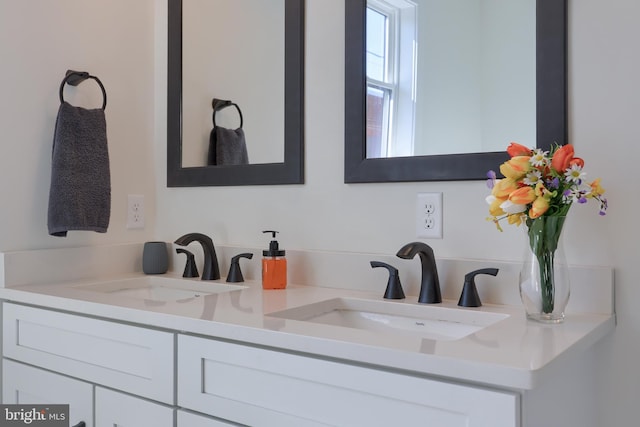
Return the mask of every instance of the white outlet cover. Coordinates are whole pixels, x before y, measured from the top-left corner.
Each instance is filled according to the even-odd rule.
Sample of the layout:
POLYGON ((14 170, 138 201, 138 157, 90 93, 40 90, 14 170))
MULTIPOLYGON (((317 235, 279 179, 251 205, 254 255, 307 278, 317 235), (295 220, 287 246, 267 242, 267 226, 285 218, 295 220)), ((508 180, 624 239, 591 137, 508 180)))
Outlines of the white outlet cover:
POLYGON ((418 193, 416 200, 416 237, 421 238, 443 239, 443 211, 442 192, 437 193, 418 193))
POLYGON ((145 224, 144 209, 144 195, 135 195, 129 194, 127 200, 127 223, 126 225, 127 229, 140 229, 144 228, 145 224))

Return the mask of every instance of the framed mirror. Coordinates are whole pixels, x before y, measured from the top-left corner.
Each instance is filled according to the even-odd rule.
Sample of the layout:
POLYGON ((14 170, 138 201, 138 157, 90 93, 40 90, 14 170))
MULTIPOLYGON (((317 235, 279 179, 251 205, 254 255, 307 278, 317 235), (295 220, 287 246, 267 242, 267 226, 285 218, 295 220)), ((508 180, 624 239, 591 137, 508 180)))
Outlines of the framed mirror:
MULTIPOLYGON (((456 148, 452 149, 452 154, 419 155, 402 155, 395 157, 373 156, 367 152, 367 108, 369 84, 367 78, 367 0, 345 0, 345 183, 425 181, 473 180, 486 179, 487 170, 495 169, 508 158, 505 149, 509 142, 517 137, 500 141, 505 148, 496 151, 457 152, 456 148)), ((555 142, 562 144, 567 143, 567 74, 566 70, 567 18, 567 0, 525 0, 530 3, 532 26, 531 35, 533 56, 530 89, 532 94, 531 109, 533 136, 536 146, 547 149, 555 142)), ((451 48, 452 38, 432 36, 431 41, 441 52, 451 48)), ((446 94, 431 92, 437 109, 438 102, 446 101, 446 94)), ((452 145, 457 142, 454 137, 448 140, 445 133, 438 139, 441 144, 452 145)), ((418 86, 429 77, 421 72, 414 75, 414 80, 418 86)), ((481 0, 467 0, 461 7, 467 7, 473 2, 481 0)), ((417 4, 420 9, 421 0, 412 0, 405 3, 417 4)), ((414 121, 429 121, 424 116, 416 117, 414 121)), ((509 38, 510 34, 506 31, 500 37, 509 38)), ((381 2, 395 4, 400 3, 394 0, 381 2)), ((454 116, 451 123, 459 123, 454 116)), ((480 113, 495 112, 486 109, 480 113)), ((401 34, 397 27, 393 33, 401 34)), ((534 144, 521 140, 526 145, 534 144)), ((434 22, 441 18, 436 16, 434 22)), ((456 47, 455 54, 460 50, 456 47)))
MULTIPOLYGON (((298 184, 304 181, 304 0, 265 0, 272 3, 270 12, 280 11, 283 16, 261 17, 266 32, 244 32, 232 26, 227 32, 212 24, 213 18, 225 20, 225 16, 244 7, 245 13, 237 16, 235 22, 246 24, 252 19, 246 11, 253 5, 257 7, 269 7, 264 0, 207 0, 207 4, 200 4, 194 0, 168 0, 168 73, 167 124, 167 187, 298 184), (192 129, 193 123, 205 121, 212 127, 212 98, 230 100, 241 107, 249 152, 249 164, 207 165, 206 152, 210 136, 201 129, 192 129), (220 80, 217 85, 230 93, 209 93, 208 87, 198 91, 199 78, 224 79, 216 69, 234 77, 234 65, 243 68, 235 70, 234 84, 245 82, 245 86, 253 84, 264 90, 252 90, 238 86, 232 91, 232 85, 220 80), (250 37, 263 37, 262 42, 274 48, 268 59, 264 54, 264 49, 254 52, 248 51, 246 46, 253 47, 250 37), (207 36, 210 41, 221 40, 233 50, 236 58, 215 50, 213 42, 207 43, 207 36), (189 160, 193 157, 191 144, 200 146, 202 162, 189 160), (261 61, 264 66, 246 66, 245 58, 261 61), (250 136, 247 129, 262 121, 275 128, 254 127, 250 136), (216 12, 208 18, 202 10, 204 6, 213 8, 216 12), (279 120, 265 120, 273 110, 279 112, 279 120), (264 160, 252 161, 253 154, 262 150, 264 160), (200 28, 193 22, 200 12, 202 16, 200 28), (197 40, 203 47, 201 53, 194 49, 197 40), (274 28, 274 23, 283 22, 284 28, 274 28), (262 145, 253 149, 249 147, 249 142, 262 145), (267 71, 269 61, 277 64, 267 71), (190 68, 206 68, 205 73, 190 68), (192 58, 201 58, 194 65, 192 58), (182 22, 187 16, 190 22, 182 22)), ((231 114, 233 107, 216 113, 217 126, 220 126, 220 113, 231 114)))

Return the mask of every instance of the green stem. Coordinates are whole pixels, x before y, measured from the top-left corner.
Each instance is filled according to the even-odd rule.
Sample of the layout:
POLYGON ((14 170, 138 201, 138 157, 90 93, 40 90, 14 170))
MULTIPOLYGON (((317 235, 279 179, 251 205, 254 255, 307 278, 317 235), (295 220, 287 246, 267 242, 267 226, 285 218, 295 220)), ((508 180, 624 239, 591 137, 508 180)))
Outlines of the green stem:
POLYGON ((555 291, 554 274, 554 259, 555 253, 565 219, 565 216, 544 216, 536 219, 531 219, 527 220, 530 247, 538 262, 538 267, 540 275, 540 281, 542 305, 542 312, 546 314, 551 314, 554 310, 555 291))
POLYGON ((539 266, 541 285, 542 307, 543 314, 549 314, 553 313, 554 309, 554 252, 550 251, 544 251, 541 255, 537 257, 539 266))

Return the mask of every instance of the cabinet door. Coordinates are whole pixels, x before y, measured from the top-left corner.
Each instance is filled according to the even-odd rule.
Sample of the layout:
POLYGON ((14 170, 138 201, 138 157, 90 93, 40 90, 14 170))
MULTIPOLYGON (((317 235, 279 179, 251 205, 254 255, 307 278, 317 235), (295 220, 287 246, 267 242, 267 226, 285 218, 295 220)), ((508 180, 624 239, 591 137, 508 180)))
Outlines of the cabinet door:
POLYGON ((244 424, 255 426, 299 427, 324 425, 373 427, 378 426, 516 427, 519 421, 519 398, 517 394, 449 383, 418 377, 249 346, 180 335, 178 339, 178 401, 180 406, 244 424))
POLYGON ((217 419, 189 412, 182 410, 177 410, 177 427, 227 427, 238 426, 234 423, 228 423, 222 420, 217 419))
POLYGON ((173 408, 125 394, 102 388, 97 386, 95 392, 96 396, 95 407, 95 427, 174 427, 174 412, 173 408))
POLYGON ((2 396, 4 404, 69 404, 70 426, 78 425, 81 421, 85 422, 86 427, 93 427, 93 386, 87 383, 50 372, 4 359, 3 364, 3 371, 2 396))

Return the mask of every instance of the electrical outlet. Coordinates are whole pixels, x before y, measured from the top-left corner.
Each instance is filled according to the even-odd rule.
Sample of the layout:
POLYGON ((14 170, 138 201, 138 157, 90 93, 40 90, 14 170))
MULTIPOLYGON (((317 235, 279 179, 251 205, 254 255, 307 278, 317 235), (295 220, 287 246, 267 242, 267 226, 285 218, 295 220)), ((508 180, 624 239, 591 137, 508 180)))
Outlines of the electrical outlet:
POLYGON ((431 230, 435 228, 435 221, 433 217, 428 215, 425 221, 425 228, 429 230, 431 230))
POLYGON ((434 203, 430 201, 426 201, 424 207, 425 209, 425 213, 428 215, 433 215, 435 212, 435 208, 436 208, 434 203))
POLYGON ((127 212, 127 223, 126 225, 127 229, 139 229, 144 228, 145 224, 144 211, 144 195, 132 195, 128 195, 127 212))
POLYGON ((443 212, 442 193, 418 193, 416 204, 416 234, 418 238, 430 238, 443 239, 443 212))

